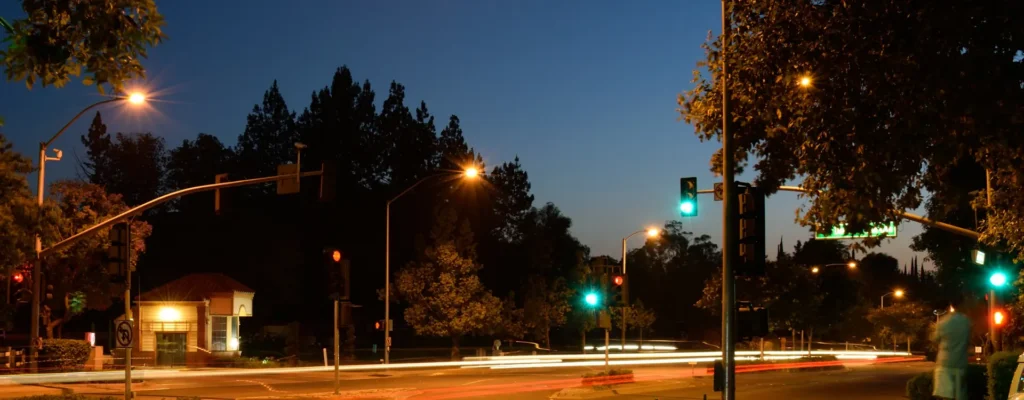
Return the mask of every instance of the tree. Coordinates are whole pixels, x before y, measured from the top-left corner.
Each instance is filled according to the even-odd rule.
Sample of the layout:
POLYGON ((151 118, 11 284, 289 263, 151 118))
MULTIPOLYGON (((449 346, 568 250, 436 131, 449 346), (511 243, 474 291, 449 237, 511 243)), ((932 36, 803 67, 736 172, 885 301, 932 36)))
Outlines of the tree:
POLYGON ((622 328, 622 316, 624 310, 627 317, 627 329, 639 332, 640 337, 640 346, 642 346, 643 338, 644 333, 648 331, 657 319, 654 311, 644 307, 642 300, 638 299, 628 307, 613 307, 611 311, 612 322, 621 332, 622 328))
POLYGON ((86 149, 87 157, 80 166, 90 182, 99 185, 109 192, 121 194, 127 204, 137 205, 150 200, 163 193, 165 186, 166 152, 164 140, 149 133, 124 134, 118 133, 112 137, 107 132, 106 126, 102 121, 102 116, 98 112, 93 120, 87 133, 80 138, 86 149))
POLYGON ((873 309, 868 315, 868 319, 874 326, 880 338, 889 337, 894 344, 903 339, 911 340, 929 323, 931 311, 920 303, 904 301, 892 305, 883 309, 873 309))
POLYGON ((44 86, 62 87, 70 80, 70 76, 79 76, 84 68, 87 75, 81 82, 86 85, 95 85, 102 93, 104 85, 109 85, 115 93, 123 91, 126 81, 146 77, 140 60, 147 57, 147 48, 158 45, 165 37, 161 30, 165 22, 153 0, 99 0, 95 1, 59 0, 55 1, 23 1, 22 7, 26 14, 26 18, 16 20, 6 27, 8 48, 0 50, 0 63, 6 71, 7 80, 24 81, 30 89, 38 81, 44 86))
POLYGON ((427 111, 425 103, 421 103, 414 119, 405 103, 405 87, 392 81, 388 97, 383 103, 382 108, 377 120, 380 137, 385 145, 383 160, 388 169, 389 185, 398 188, 409 186, 428 171, 433 170, 436 157, 436 135, 433 130, 433 120, 427 111))
POLYGON ((499 322, 502 303, 482 285, 477 274, 481 267, 475 261, 475 245, 472 233, 465 221, 460 221, 454 208, 446 207, 439 211, 431 235, 432 244, 424 250, 422 257, 408 265, 398 273, 395 279, 397 294, 408 306, 405 311, 405 319, 419 335, 451 337, 453 360, 459 356, 459 340, 466 335, 485 332, 499 322))
MULTIPOLYGON (((33 170, 30 160, 12 149, 12 144, 8 143, 4 135, 0 133, 0 232, 4 232, 0 237, 0 271, 7 280, 13 273, 15 268, 32 259, 34 250, 34 234, 38 228, 38 209, 34 198, 29 191, 25 175, 33 170)), ((7 316, 9 312, 13 312, 13 307, 8 308, 5 301, 5 307, 0 315, 7 316)), ((10 294, 5 293, 6 299, 10 294)))
POLYGON ((732 2, 728 11, 733 32, 728 41, 727 58, 722 58, 721 38, 705 43, 706 57, 694 72, 695 88, 679 97, 680 113, 703 141, 720 137, 722 122, 722 82, 728 82, 731 131, 736 139, 738 166, 743 167, 751 154, 756 160, 757 184, 771 193, 786 181, 799 178, 801 186, 809 190, 809 206, 798 213, 800 223, 813 227, 830 227, 844 221, 850 230, 861 231, 870 223, 885 223, 899 219, 897 212, 920 206, 924 185, 934 185, 930 191, 953 183, 937 179, 962 161, 972 160, 993 172, 993 207, 983 226, 982 239, 991 244, 1002 243, 1019 255, 1024 248, 1024 231, 1016 228, 1024 210, 1024 199, 1021 195, 1024 142, 1019 138, 1023 109, 1011 105, 1021 104, 1023 71, 1019 68, 1020 49, 1024 47, 1024 29, 1019 22, 1020 3, 956 1, 952 3, 888 1, 870 2, 784 0, 769 2, 732 2), (729 80, 722 79, 722 59, 728 59, 729 80), (813 79, 813 88, 799 85, 802 77, 813 79))
POLYGON ((110 154, 113 144, 111 137, 107 132, 107 128, 102 119, 101 114, 97 112, 90 125, 86 134, 81 137, 82 144, 86 147, 86 160, 82 161, 80 166, 88 181, 95 184, 104 184, 113 180, 113 173, 114 169, 111 165, 110 154))
MULTIPOLYGON (((240 177, 251 178, 276 175, 278 165, 290 163, 295 159, 295 144, 298 138, 295 122, 295 114, 290 111, 278 88, 276 79, 270 88, 265 92, 262 104, 255 105, 248 116, 245 131, 239 136, 235 151, 237 155, 236 174, 240 177)), ((268 186, 263 188, 264 193, 269 193, 274 187, 268 186)))
MULTIPOLYGON (((184 140, 180 146, 170 151, 167 160, 167 187, 173 191, 195 186, 213 183, 216 175, 222 173, 226 173, 231 167, 234 155, 232 150, 224 145, 217 137, 203 133, 199 133, 195 140, 184 140)), ((190 195, 179 199, 176 204, 177 210, 194 215, 207 215, 213 212, 213 192, 204 192, 190 195)))
MULTIPOLYGON (((109 281, 103 259, 106 250, 110 245, 108 234, 109 229, 104 229, 48 256, 44 261, 46 284, 54 287, 54 299, 60 299, 44 305, 43 321, 48 339, 53 337, 53 330, 88 308, 101 310, 107 308, 117 292, 109 281)), ((119 194, 109 194, 99 185, 74 181, 58 181, 50 186, 54 198, 47 201, 47 207, 57 216, 56 224, 49 225, 43 230, 44 248, 129 209, 119 194)), ((132 246, 130 265, 134 268, 140 255, 146 251, 146 240, 152 232, 151 226, 145 222, 136 220, 131 222, 132 246)))
POLYGON ((569 314, 572 310, 570 302, 576 291, 570 289, 563 278, 558 278, 548 281, 544 277, 534 276, 528 281, 527 290, 531 291, 526 297, 524 308, 524 319, 526 326, 530 331, 535 339, 544 341, 544 347, 551 348, 551 340, 550 333, 551 329, 566 324, 569 314))
MULTIPOLYGON (((495 167, 489 177, 489 181, 497 190, 497 195, 494 206, 499 223, 496 227, 494 233, 500 241, 507 243, 516 243, 523 239, 522 230, 530 211, 533 206, 534 196, 530 193, 531 187, 528 175, 523 169, 517 156, 512 163, 507 162, 495 167)), ((442 137, 442 144, 445 145, 445 137, 443 132, 442 137)))

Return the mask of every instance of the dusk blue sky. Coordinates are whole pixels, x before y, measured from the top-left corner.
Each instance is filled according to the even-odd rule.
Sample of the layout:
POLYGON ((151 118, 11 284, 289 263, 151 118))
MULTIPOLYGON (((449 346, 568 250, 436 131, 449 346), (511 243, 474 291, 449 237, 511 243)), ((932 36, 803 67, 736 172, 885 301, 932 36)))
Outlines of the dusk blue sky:
MULTIPOLYGON (((573 220, 573 233, 596 254, 618 255, 621 237, 638 229, 678 218, 679 177, 697 175, 701 188, 710 188, 714 180, 707 160, 719 143, 701 143, 688 125, 678 120, 676 96, 691 87, 692 71, 703 55, 700 45, 720 23, 720 3, 715 0, 654 1, 566 0, 460 0, 402 1, 304 0, 297 1, 241 0, 220 1, 162 0, 157 3, 166 20, 167 41, 149 52, 147 86, 156 92, 157 100, 145 114, 111 107, 103 111, 110 131, 148 131, 165 138, 170 149, 200 132, 211 133, 232 146, 245 126, 246 116, 276 78, 289 107, 298 112, 308 105, 311 93, 329 84, 335 68, 347 64, 357 80, 370 79, 381 102, 392 79, 405 85, 410 109, 423 100, 442 126, 450 113, 460 116, 465 137, 491 167, 519 156, 530 177, 537 206, 551 201, 573 220)), ((38 142, 49 137, 81 108, 102 98, 95 89, 74 81, 65 88, 26 89, 22 83, 0 83, 0 113, 8 121, 2 131, 19 151, 36 158, 38 142)), ((768 252, 772 257, 779 238, 784 236, 787 249, 811 233, 794 223, 797 195, 783 192, 768 199, 768 252)), ((85 157, 79 138, 88 127, 91 112, 53 145, 65 151, 65 160, 48 164, 48 180, 76 177, 77 158, 85 157)), ((722 204, 702 196, 699 217, 685 220, 686 229, 720 239, 722 204)), ((920 229, 915 223, 903 223, 898 237, 880 248, 907 263, 914 254, 908 246, 920 229)), ((20 1, 0 2, 0 14, 8 19, 21 17, 20 1)), ((640 246, 642 239, 635 237, 630 247, 640 246)))

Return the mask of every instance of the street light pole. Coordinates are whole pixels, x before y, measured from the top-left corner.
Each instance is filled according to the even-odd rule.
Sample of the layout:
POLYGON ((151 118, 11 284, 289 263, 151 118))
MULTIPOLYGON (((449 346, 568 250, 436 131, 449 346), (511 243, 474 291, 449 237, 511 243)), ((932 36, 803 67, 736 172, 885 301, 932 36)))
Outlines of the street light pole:
MULTIPOLYGON (((443 173, 426 176, 422 178, 401 192, 386 203, 386 214, 385 267, 385 316, 383 329, 385 333, 384 354, 384 364, 389 364, 390 358, 390 330, 392 325, 390 318, 390 208, 391 204, 427 180, 448 174, 443 173)), ((479 172, 476 168, 468 168, 463 172, 463 176, 469 178, 474 178, 478 176, 479 172)))
MULTIPOLYGON (((128 101, 133 104, 140 104, 145 102, 145 95, 136 93, 126 97, 115 97, 94 103, 83 109, 77 114, 46 142, 41 142, 39 151, 37 185, 37 204, 40 214, 44 201, 45 177, 45 169, 46 161, 57 161, 61 159, 62 153, 57 149, 55 157, 48 157, 46 153, 49 146, 57 139, 75 122, 83 115, 90 110, 104 104, 121 101, 128 101)), ((41 233, 37 231, 35 237, 35 256, 33 270, 33 282, 30 333, 30 370, 36 373, 38 366, 37 360, 38 350, 36 343, 39 338, 41 298, 42 262, 41 254, 42 250, 41 233)))
MULTIPOLYGON (((622 239, 622 245, 621 249, 622 253, 622 273, 624 277, 627 273, 627 259, 627 242, 629 238, 641 233, 646 233, 648 237, 656 237, 659 233, 659 229, 654 228, 645 229, 639 230, 628 235, 622 239)), ((622 306, 622 336, 621 341, 622 351, 625 352, 627 321, 627 310, 626 306, 622 306)), ((622 299, 627 303, 629 299, 622 299)), ((638 351, 643 350, 638 347, 638 351)))
POLYGON ((884 300, 886 296, 893 295, 898 298, 903 296, 904 293, 903 290, 895 290, 895 291, 884 294, 881 297, 880 305, 880 309, 884 309, 884 300))
POLYGON ((737 212, 736 202, 737 200, 734 180, 735 148, 729 127, 729 98, 727 64, 727 58, 729 27, 728 0, 721 0, 722 12, 722 25, 720 57, 721 65, 722 113, 722 147, 723 205, 722 298, 722 355, 724 372, 722 400, 735 400, 735 353, 736 327, 734 318, 735 306, 734 267, 734 257, 738 255, 736 224, 737 212))

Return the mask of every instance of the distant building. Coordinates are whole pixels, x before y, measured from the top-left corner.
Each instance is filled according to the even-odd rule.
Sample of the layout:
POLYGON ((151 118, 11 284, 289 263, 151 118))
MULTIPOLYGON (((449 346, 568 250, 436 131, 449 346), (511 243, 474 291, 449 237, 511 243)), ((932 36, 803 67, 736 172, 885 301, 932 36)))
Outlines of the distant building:
POLYGON ((215 359, 239 357, 239 327, 241 318, 251 316, 253 311, 252 302, 254 295, 253 290, 226 275, 219 273, 198 273, 188 275, 146 292, 137 297, 132 309, 135 320, 135 339, 132 356, 134 365, 179 366, 205 366, 215 359))

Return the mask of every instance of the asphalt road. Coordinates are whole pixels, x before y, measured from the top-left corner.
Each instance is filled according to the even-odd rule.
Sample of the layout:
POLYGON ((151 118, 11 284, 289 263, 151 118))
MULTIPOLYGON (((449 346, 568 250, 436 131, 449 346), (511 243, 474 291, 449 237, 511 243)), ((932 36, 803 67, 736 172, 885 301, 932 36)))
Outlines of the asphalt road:
MULTIPOLYGON (((135 384, 136 397, 140 399, 195 397, 211 399, 335 398, 435 400, 444 399, 478 399, 487 398, 516 400, 562 398, 617 398, 633 400, 662 399, 702 399, 705 394, 711 399, 720 398, 720 394, 712 392, 710 376, 700 376, 700 370, 693 370, 688 366, 632 368, 638 383, 614 386, 612 390, 595 391, 592 387, 580 387, 580 377, 585 372, 599 369, 582 368, 497 370, 483 369, 458 369, 372 373, 341 373, 341 395, 333 395, 333 373, 312 373, 152 380, 135 384)), ((860 400, 903 399, 905 382, 913 375, 930 369, 933 364, 916 362, 857 366, 840 371, 813 371, 740 374, 737 379, 739 399, 841 399, 860 400)), ((123 395, 123 384, 74 384, 48 387, 22 387, 27 390, 72 390, 76 393, 92 395, 123 395)), ((0 397, 18 395, 19 390, 5 391, 0 397)))

